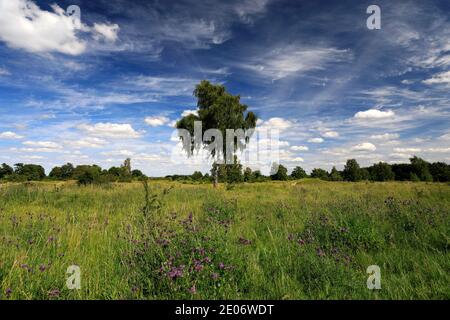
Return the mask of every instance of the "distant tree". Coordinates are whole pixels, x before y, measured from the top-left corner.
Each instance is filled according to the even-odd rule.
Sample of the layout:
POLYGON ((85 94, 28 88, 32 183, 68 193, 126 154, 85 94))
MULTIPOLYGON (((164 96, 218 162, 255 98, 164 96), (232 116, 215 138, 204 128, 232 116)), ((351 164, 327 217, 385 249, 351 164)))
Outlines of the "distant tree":
POLYGON ((238 160, 237 161, 237 156, 234 156, 234 163, 225 166, 227 173, 226 181, 230 184, 243 182, 242 166, 238 160))
POLYGON ((429 163, 426 161, 416 156, 412 157, 414 158, 410 158, 411 167, 412 169, 412 173, 416 174, 418 178, 422 181, 430 181, 434 180, 429 170, 429 163))
POLYGON ((311 177, 313 178, 317 178, 323 180, 328 180, 328 172, 326 170, 318 168, 314 168, 311 173, 311 177))
POLYGON ((361 168, 360 171, 360 180, 371 180, 371 176, 370 171, 366 168, 361 168))
POLYGON ((372 180, 377 181, 386 181, 393 180, 395 179, 395 175, 392 170, 392 167, 388 164, 384 162, 379 162, 378 164, 374 164, 370 169, 370 173, 372 180))
POLYGON ((391 167, 393 172, 395 176, 395 180, 401 181, 405 181, 410 180, 412 171, 412 167, 411 164, 407 164, 403 163, 401 164, 392 164, 391 167))
POLYGON ((431 164, 430 165, 430 172, 433 177, 434 182, 435 181, 442 182, 446 182, 450 181, 450 166, 445 163, 441 162, 436 162, 431 164))
POLYGON ((14 169, 5 163, 4 162, 0 168, 0 179, 3 179, 10 175, 12 175, 14 173, 14 169))
POLYGON ((80 185, 86 185, 94 183, 98 180, 102 173, 102 168, 97 165, 80 165, 76 167, 75 167, 73 175, 74 179, 76 179, 80 185))
POLYGON ((127 158, 124 162, 122 166, 121 167, 123 170, 124 175, 126 175, 131 176, 132 172, 131 165, 131 159, 129 158, 127 158))
POLYGON ((191 178, 195 181, 199 181, 203 179, 203 174, 199 171, 195 171, 191 176, 191 178))
POLYGON ((261 172, 260 170, 255 170, 254 172, 253 170, 252 177, 252 181, 261 181, 265 178, 264 177, 261 172))
POLYGON ((133 178, 141 178, 146 177, 145 174, 141 173, 143 172, 137 169, 133 169, 135 170, 132 170, 131 174, 133 178))
POLYGON ((333 167, 329 175, 329 180, 332 181, 342 181, 343 179, 341 174, 333 165, 333 167))
POLYGON ((60 167, 54 167, 49 174, 49 177, 54 179, 61 180, 67 180, 72 178, 73 176, 74 166, 70 163, 68 163, 60 167))
POLYGON ((23 177, 25 180, 32 181, 37 181, 41 180, 46 177, 45 173, 45 169, 42 166, 33 164, 29 164, 17 163, 14 167, 14 173, 19 176, 23 177))
POLYGON ((360 167, 358 163, 355 159, 348 159, 342 174, 345 181, 357 181, 361 180, 361 171, 360 167))
MULTIPOLYGON (((198 115, 190 114, 180 119, 176 124, 176 129, 184 129, 188 131, 192 137, 192 141, 183 141, 183 146, 189 155, 197 146, 194 137, 194 121, 202 121, 202 137, 207 129, 219 129, 225 139, 227 129, 239 129, 246 130, 255 128, 257 117, 253 112, 247 112, 247 105, 241 104, 239 95, 235 96, 227 92, 223 85, 215 85, 205 80, 196 86, 194 91, 194 95, 197 99, 198 115)), ((226 158, 232 156, 226 154, 227 143, 223 143, 223 150, 211 150, 211 157, 218 157, 222 155, 226 158)), ((233 144, 233 152, 245 148, 248 138, 244 143, 236 138, 233 144)), ((217 166, 213 167, 212 172, 214 176, 214 185, 216 186, 219 179, 220 171, 217 166)), ((206 148, 213 142, 202 141, 203 146, 206 148)))
POLYGON ((294 179, 302 179, 307 177, 307 175, 304 169, 299 166, 296 166, 293 170, 291 174, 291 177, 294 179))
POLYGON ((280 164, 279 163, 277 172, 275 174, 271 175, 271 179, 274 180, 284 181, 288 180, 287 168, 280 164))
POLYGON ((248 168, 245 168, 243 176, 243 180, 246 182, 251 182, 253 177, 252 171, 251 168, 247 167, 248 168))

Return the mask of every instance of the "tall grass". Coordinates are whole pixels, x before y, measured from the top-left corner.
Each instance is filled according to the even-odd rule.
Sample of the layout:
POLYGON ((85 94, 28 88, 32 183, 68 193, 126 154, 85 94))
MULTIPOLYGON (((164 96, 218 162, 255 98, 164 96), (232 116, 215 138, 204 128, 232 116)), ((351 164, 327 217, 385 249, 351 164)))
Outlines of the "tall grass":
POLYGON ((0 299, 316 299, 450 299, 450 185, 429 183, 345 183, 305 180, 297 182, 275 182, 238 185, 228 191, 224 186, 214 190, 210 185, 192 185, 161 181, 149 183, 146 194, 141 183, 115 184, 107 187, 95 186, 80 187, 73 183, 36 183, 0 185, 0 299), (81 267, 81 290, 69 290, 66 286, 66 270, 71 264, 81 267), (368 290, 366 269, 370 264, 381 267, 382 290, 368 290))

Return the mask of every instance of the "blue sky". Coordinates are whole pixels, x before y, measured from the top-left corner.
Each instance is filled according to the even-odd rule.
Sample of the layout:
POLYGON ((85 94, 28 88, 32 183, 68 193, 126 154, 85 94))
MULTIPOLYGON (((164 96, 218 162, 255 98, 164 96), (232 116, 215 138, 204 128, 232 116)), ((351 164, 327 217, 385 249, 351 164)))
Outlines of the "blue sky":
POLYGON ((377 161, 406 162, 414 154, 431 161, 450 161, 450 14, 450 2, 444 1, 308 1, 256 0, 224 1, 110 1, 56 1, 0 0, 0 161, 12 164, 19 162, 42 164, 46 169, 68 162, 76 164, 97 163, 105 167, 117 165, 130 156, 134 166, 153 176, 209 170, 209 165, 178 157, 174 162, 173 155, 177 143, 172 137, 174 121, 197 107, 192 92, 196 83, 203 79, 224 84, 230 92, 241 95, 242 101, 258 114, 260 127, 280 130, 280 162, 290 168, 300 164, 304 169, 342 167, 347 158, 356 158, 363 166, 377 161), (366 9, 371 3, 381 6, 381 30, 368 30, 366 9), (64 12, 71 4, 81 8, 81 25, 64 12))

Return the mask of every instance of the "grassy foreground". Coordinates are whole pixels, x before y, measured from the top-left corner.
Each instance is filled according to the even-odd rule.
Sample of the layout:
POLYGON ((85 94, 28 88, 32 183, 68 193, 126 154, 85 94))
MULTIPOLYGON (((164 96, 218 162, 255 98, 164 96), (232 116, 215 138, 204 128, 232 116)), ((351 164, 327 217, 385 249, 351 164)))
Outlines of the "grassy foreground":
POLYGON ((107 187, 92 186, 80 187, 73 183, 0 184, 0 299, 319 299, 450 299, 450 185, 434 183, 345 183, 306 180, 297 182, 242 184, 228 191, 223 185, 215 191, 211 185, 191 185, 160 181, 149 183, 151 192, 161 194, 165 188, 173 187, 162 199, 161 210, 150 210, 144 215, 144 191, 142 183, 118 184, 107 187), (81 267, 81 290, 66 289, 66 270, 71 264, 81 267), (370 265, 378 265, 381 270, 381 290, 368 290, 366 269, 370 265))

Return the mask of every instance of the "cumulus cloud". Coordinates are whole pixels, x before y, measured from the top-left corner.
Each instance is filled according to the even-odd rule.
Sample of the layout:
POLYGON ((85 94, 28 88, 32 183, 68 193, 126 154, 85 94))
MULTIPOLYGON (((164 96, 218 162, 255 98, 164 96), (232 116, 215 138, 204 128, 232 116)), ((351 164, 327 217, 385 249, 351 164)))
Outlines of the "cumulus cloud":
POLYGON ((161 126, 166 125, 170 123, 170 119, 164 116, 156 116, 154 117, 147 117, 145 118, 145 122, 149 125, 153 127, 161 126))
POLYGON ((92 28, 82 23, 78 17, 69 15, 62 8, 55 4, 51 5, 52 11, 41 10, 32 0, 0 0, 0 40, 5 42, 9 46, 15 48, 23 49, 30 52, 40 53, 55 52, 71 55, 78 55, 84 53, 87 47, 87 40, 82 38, 81 34, 91 34, 95 37, 102 37, 109 40, 115 41, 117 38, 118 25, 97 24, 92 28))
POLYGON ((371 139, 376 140, 381 140, 385 141, 399 138, 399 135, 395 133, 384 133, 386 134, 372 135, 370 137, 371 139))
POLYGON ((364 143, 359 144, 352 147, 351 150, 354 151, 374 151, 376 150, 376 146, 373 144, 368 142, 364 142, 364 143))
POLYGON ((10 72, 9 71, 5 69, 0 67, 0 76, 6 76, 10 75, 10 72))
POLYGON ((105 39, 106 40, 112 42, 114 42, 118 40, 118 33, 120 29, 119 25, 115 24, 111 24, 111 25, 108 24, 94 23, 93 29, 94 31, 94 39, 99 40, 105 39))
POLYGON ((354 116, 354 118, 359 119, 382 119, 391 118, 395 116, 395 113, 391 110, 384 111, 376 109, 369 109, 369 110, 357 112, 354 116))
POLYGON ((290 149, 293 151, 307 151, 310 149, 306 146, 292 146, 290 149))
POLYGON ((62 147, 61 145, 55 142, 49 141, 26 141, 22 144, 31 147, 43 148, 52 149, 61 149, 62 147))
POLYGON ((198 111, 196 110, 184 110, 181 115, 183 117, 187 116, 191 114, 198 116, 198 111))
POLYGON ((319 137, 315 138, 310 138, 308 141, 308 142, 313 143, 320 143, 324 142, 324 139, 319 137))
POLYGON ((10 131, 7 131, 5 132, 0 133, 0 139, 21 139, 24 137, 22 136, 10 131))
POLYGON ((133 127, 129 124, 105 123, 98 123, 93 125, 86 124, 82 124, 78 126, 78 130, 79 129, 91 135, 96 136, 114 138, 137 138, 141 136, 141 134, 133 129, 133 127))
POLYGON ((326 138, 335 138, 339 136, 339 133, 335 131, 326 131, 322 133, 322 136, 326 138))

